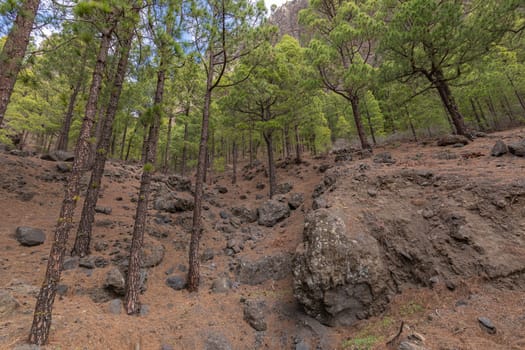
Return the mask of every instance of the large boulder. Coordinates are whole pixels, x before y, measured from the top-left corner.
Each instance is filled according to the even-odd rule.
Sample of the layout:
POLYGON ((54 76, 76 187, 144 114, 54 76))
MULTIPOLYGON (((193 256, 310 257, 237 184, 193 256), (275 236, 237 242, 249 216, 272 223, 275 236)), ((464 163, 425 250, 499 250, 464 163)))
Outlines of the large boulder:
POLYGON ((293 263, 294 295, 309 315, 328 325, 348 325, 382 311, 387 301, 387 289, 388 273, 381 258, 378 244, 374 237, 367 234, 350 232, 342 219, 328 209, 319 209, 308 214, 305 219, 304 242, 297 248, 293 263))
POLYGON ((525 139, 519 142, 511 144, 508 145, 509 152, 514 155, 516 156, 525 157, 525 139))
POLYGON ((74 154, 73 152, 69 152, 58 150, 54 151, 51 151, 50 153, 42 155, 41 159, 50 161, 71 162, 74 160, 74 154))
POLYGON ((16 240, 23 246, 34 246, 39 245, 44 243, 45 239, 45 235, 42 230, 38 228, 34 228, 30 227, 21 226, 17 227, 15 235, 16 240))
POLYGON ((240 219, 242 223, 251 223, 256 222, 258 218, 256 210, 251 209, 244 206, 239 206, 241 207, 234 207, 231 209, 232 215, 240 219))
POLYGON ((508 148, 506 144, 501 140, 498 140, 495 144, 491 150, 491 156, 499 157, 507 153, 508 152, 508 148))
POLYGON ((165 196, 160 197, 155 200, 154 205, 154 209, 168 212, 173 213, 177 212, 192 211, 194 208, 194 202, 193 198, 188 198, 176 196, 172 193, 165 196))
POLYGON ((258 224, 268 227, 273 227, 274 225, 290 216, 290 209, 287 203, 274 200, 267 200, 262 206, 258 208, 258 224))

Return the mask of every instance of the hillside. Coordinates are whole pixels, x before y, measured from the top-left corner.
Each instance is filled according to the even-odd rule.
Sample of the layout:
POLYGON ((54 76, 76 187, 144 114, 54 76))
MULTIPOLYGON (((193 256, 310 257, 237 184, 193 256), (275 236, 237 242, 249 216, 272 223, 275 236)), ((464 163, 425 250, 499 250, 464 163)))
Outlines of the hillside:
MULTIPOLYGON (((113 269, 125 270, 140 173, 137 165, 112 162, 106 173, 96 221, 93 255, 83 259, 67 259, 55 307, 49 349, 384 349, 404 321, 403 332, 390 348, 419 349, 525 349, 525 316, 522 311, 525 263, 525 186, 524 179, 525 159, 508 154, 498 157, 489 156, 496 139, 508 144, 524 140, 523 128, 480 137, 464 147, 437 147, 434 140, 389 145, 375 150, 372 156, 349 150, 297 163, 279 161, 278 179, 283 192, 274 205, 288 202, 293 209, 282 221, 257 222, 255 211, 267 201, 265 167, 261 162, 253 168, 245 167, 238 185, 230 185, 228 173, 217 174, 206 190, 205 231, 201 249, 203 277, 199 293, 188 293, 182 286, 187 268, 188 224, 191 220, 191 188, 186 180, 175 176, 155 176, 155 199, 149 213, 146 255, 147 279, 142 299, 145 306, 140 317, 126 316, 120 307, 113 269), (315 246, 306 244, 322 221, 311 217, 324 212, 339 218, 344 225, 336 244, 320 240, 321 263, 313 266, 304 253, 310 249, 315 258, 315 246), (376 261, 359 277, 340 279, 348 262, 376 261), (309 290, 300 279, 321 272, 321 281, 309 290), (493 323, 495 330, 479 325, 483 317, 493 323), (321 288, 323 302, 317 303, 314 288, 321 288), (353 282, 353 297, 344 297, 353 282), (347 243, 351 245, 341 253, 336 251, 347 243), (316 315, 314 306, 322 307, 322 314, 316 315), (365 282, 368 291, 355 287, 365 282), (305 214, 310 225, 304 230, 305 214)), ((61 199, 67 167, 22 152, 0 152, 2 224, 0 231, 0 349, 31 349, 23 345, 30 328, 36 294, 42 279, 61 199), (47 237, 42 245, 22 246, 14 236, 19 225, 42 229, 47 237)))

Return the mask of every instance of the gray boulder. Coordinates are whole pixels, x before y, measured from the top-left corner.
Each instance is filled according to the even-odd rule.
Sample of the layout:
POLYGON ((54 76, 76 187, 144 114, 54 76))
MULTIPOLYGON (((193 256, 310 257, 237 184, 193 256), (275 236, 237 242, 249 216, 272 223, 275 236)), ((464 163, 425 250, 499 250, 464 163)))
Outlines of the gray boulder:
POLYGON ((236 273, 240 282, 249 285, 256 285, 264 282, 268 280, 280 280, 290 275, 291 271, 291 255, 283 253, 279 253, 274 255, 266 256, 258 260, 253 261, 242 257, 237 263, 236 273))
POLYGON ((176 175, 170 175, 166 181, 166 184, 175 190, 178 191, 184 192, 185 191, 189 192, 191 189, 192 184, 190 179, 176 175))
POLYGON ((264 315, 266 307, 264 301, 248 300, 245 304, 243 313, 244 319, 251 327, 257 331, 263 331, 267 330, 267 324, 265 319, 265 315, 264 315))
POLYGON ((289 198, 288 200, 288 204, 292 210, 294 210, 298 208, 303 204, 304 200, 304 194, 302 193, 292 193, 289 198))
POLYGON ((506 144, 501 140, 498 140, 495 144, 491 150, 491 156, 499 157, 507 153, 508 152, 508 148, 506 144))
POLYGON ((149 268, 157 266, 161 263, 164 257, 165 253, 165 249, 163 245, 153 240, 147 241, 144 245, 142 252, 142 263, 141 267, 145 268, 149 268))
POLYGON ((168 277, 166 280, 166 284, 171 288, 175 290, 181 290, 185 288, 186 286, 186 276, 182 274, 179 274, 168 277))
POLYGON ((204 350, 233 350, 232 346, 229 341, 223 334, 217 333, 209 333, 206 338, 204 350))
POLYGON ((442 136, 437 142, 437 146, 447 146, 459 144, 466 145, 469 143, 469 139, 466 137, 462 135, 444 135, 446 136, 442 136))
POLYGON ((154 209, 168 212, 173 213, 177 212, 192 211, 194 208, 194 201, 192 198, 188 198, 178 197, 172 194, 168 194, 167 196, 160 197, 155 200, 154 205, 154 209))
POLYGON ((377 241, 371 236, 366 234, 349 232, 343 220, 327 209, 319 209, 308 214, 305 220, 304 241, 297 249, 293 262, 294 295, 309 315, 328 325, 350 325, 360 319, 379 313, 387 302, 387 289, 388 273, 381 259, 377 241))
POLYGON ((285 203, 275 200, 267 200, 262 206, 258 208, 258 224, 268 227, 273 227, 274 225, 290 216, 290 209, 287 203, 285 203))
POLYGON ((41 156, 41 159, 50 161, 71 162, 74 160, 74 154, 73 152, 69 152, 57 150, 58 151, 53 151, 47 154, 41 156))
POLYGON ((45 239, 45 234, 41 229, 29 227, 21 226, 17 227, 15 235, 16 240, 23 246, 34 246, 39 245, 44 243, 45 239))
POLYGON ((525 157, 525 139, 517 143, 510 144, 508 145, 508 149, 510 153, 516 156, 525 157))
POLYGON ((117 267, 113 267, 108 271, 104 285, 105 288, 109 290, 118 295, 125 295, 125 279, 121 271, 117 267))
POLYGON ((6 317, 11 315, 20 305, 19 303, 8 291, 4 290, 0 290, 0 319, 2 319, 6 317))
POLYGON ((234 207, 231 209, 232 215, 240 219, 242 223, 252 223, 257 221, 257 211, 248 208, 243 206, 239 207, 234 207))

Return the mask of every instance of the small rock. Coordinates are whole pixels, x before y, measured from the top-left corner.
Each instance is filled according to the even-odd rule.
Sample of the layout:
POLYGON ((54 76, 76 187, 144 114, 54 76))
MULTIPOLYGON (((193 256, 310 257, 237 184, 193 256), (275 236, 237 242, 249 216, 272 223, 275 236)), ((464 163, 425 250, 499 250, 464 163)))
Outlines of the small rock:
POLYGON ((486 317, 478 317, 478 321, 482 329, 486 331, 487 333, 492 334, 496 334, 496 328, 492 321, 486 317))
POLYGON ((56 170, 62 173, 66 173, 71 172, 72 166, 71 168, 71 164, 67 163, 60 163, 56 164, 56 170))
POLYGON ((373 162, 376 163, 392 164, 396 163, 396 160, 394 160, 389 152, 381 152, 383 153, 379 153, 374 157, 373 162))
POLYGON ((232 284, 230 280, 225 277, 221 277, 214 280, 211 287, 213 293, 223 293, 228 292, 231 288, 232 284))
POLYGON ((215 252, 210 248, 206 248, 202 254, 200 258, 201 261, 204 262, 208 261, 213 259, 215 255, 215 252))
POLYGON ((112 208, 108 207, 100 206, 96 206, 95 208, 95 212, 98 213, 109 215, 112 213, 112 208))
POLYGON ((426 348, 422 346, 406 341, 402 341, 404 342, 401 342, 398 348, 398 350, 426 350, 426 348))
POLYGON ((108 305, 108 309, 109 313, 116 315, 118 315, 121 313, 123 304, 122 303, 121 299, 114 299, 110 301, 108 305))
POLYGON ((417 342, 424 343, 426 340, 424 336, 418 333, 415 332, 411 334, 406 337, 410 340, 417 342))
POLYGON ((72 257, 65 257, 63 261, 63 270, 69 270, 77 268, 79 265, 79 258, 78 256, 74 256, 72 257))
POLYGON ((220 211, 219 216, 223 219, 228 219, 229 217, 228 213, 227 213, 224 211, 220 211))
POLYGON ((29 227, 21 226, 17 227, 15 237, 20 244, 24 246, 34 246, 39 245, 44 243, 45 239, 45 234, 41 229, 29 227))
POLYGON ((282 183, 277 186, 276 192, 280 194, 285 194, 290 192, 293 188, 293 186, 289 183, 282 183))
POLYGON ((58 295, 63 296, 67 293, 68 289, 69 289, 67 285, 63 284, 58 284, 56 290, 58 295))
POLYGON ((367 192, 370 197, 376 197, 377 195, 377 190, 373 189, 368 189, 367 192))
POLYGON ((447 146, 459 144, 463 145, 467 145, 469 142, 468 138, 462 135, 445 135, 438 140, 437 145, 442 147, 443 146, 447 146))
POLYGON ((507 145, 501 140, 498 140, 495 144, 491 150, 491 156, 498 157, 503 155, 507 153, 508 151, 507 145))
POLYGON ((173 346, 168 344, 161 344, 161 349, 159 350, 175 350, 173 346))
POLYGON ((288 200, 288 204, 291 209, 294 210, 298 208, 303 204, 304 200, 304 194, 302 193, 294 193, 292 194, 291 194, 288 200))
POLYGON ((215 189, 221 194, 225 194, 229 191, 228 190, 226 187, 222 186, 217 186, 215 189))
POLYGON ((295 350, 309 350, 311 349, 308 343, 303 340, 301 340, 295 344, 295 350))
POLYGON ((166 280, 166 284, 171 288, 175 290, 181 290, 185 288, 186 286, 186 276, 184 275, 175 275, 168 277, 166 280))
POLYGON ((265 184, 263 183, 257 183, 256 188, 260 190, 264 189, 265 188, 265 184))
POLYGON ((118 295, 125 295, 125 281, 124 277, 121 272, 117 267, 113 267, 107 273, 105 282, 104 287, 118 295))
POLYGON ((516 156, 523 157, 525 157, 525 139, 520 142, 511 144, 508 145, 508 149, 510 153, 516 156))
POLYGON ((205 344, 204 350, 233 350, 232 346, 227 338, 223 335, 219 333, 213 333, 208 335, 205 344))
POLYGON ((12 314, 16 309, 20 307, 19 303, 8 291, 4 290, 0 290, 0 319, 2 319, 12 314))
POLYGON ((265 319, 264 313, 265 305, 263 301, 246 301, 244 309, 244 320, 253 328, 257 331, 264 331, 267 329, 267 325, 265 319))

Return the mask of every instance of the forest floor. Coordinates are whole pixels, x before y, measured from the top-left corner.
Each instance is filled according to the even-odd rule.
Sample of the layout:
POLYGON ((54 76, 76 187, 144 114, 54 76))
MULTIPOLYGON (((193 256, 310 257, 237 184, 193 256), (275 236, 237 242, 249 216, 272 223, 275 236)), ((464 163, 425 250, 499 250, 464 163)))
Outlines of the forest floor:
MULTIPOLYGON (((140 172, 139 166, 113 162, 108 165, 99 205, 111 208, 111 214, 97 214, 93 241, 103 243, 93 252, 103 263, 97 268, 76 267, 63 272, 60 293, 55 302, 49 345, 44 349, 227 349, 228 342, 232 349, 311 349, 345 349, 387 349, 386 342, 394 336, 403 321, 407 330, 418 333, 427 349, 525 349, 525 292, 519 288, 510 288, 488 282, 481 278, 459 279, 453 291, 440 282, 434 287, 407 287, 393 299, 382 314, 348 327, 326 327, 304 313, 294 299, 291 276, 278 280, 269 280, 257 285, 238 283, 235 269, 240 259, 255 260, 283 252, 293 253, 302 239, 304 215, 312 206, 312 191, 324 176, 318 169, 323 165, 335 166, 333 154, 319 159, 308 158, 301 164, 284 164, 278 168, 278 182, 293 184, 293 192, 305 193, 305 203, 287 219, 271 228, 251 224, 256 240, 249 240, 234 254, 227 248, 230 235, 219 229, 226 220, 221 219, 233 206, 259 207, 267 198, 267 189, 258 184, 267 182, 263 171, 241 171, 237 185, 231 185, 229 173, 214 174, 214 184, 209 187, 204 218, 205 228, 200 252, 207 250, 209 257, 201 264, 202 279, 199 293, 178 292, 166 285, 166 277, 186 270, 189 236, 187 224, 192 212, 161 214, 151 209, 147 241, 164 246, 165 254, 159 265, 148 270, 147 289, 140 297, 146 311, 140 316, 128 316, 122 311, 110 311, 111 295, 104 291, 105 276, 118 255, 124 255, 131 236, 140 172), (257 332, 242 318, 245 300, 264 301, 267 331, 257 332), (233 282, 232 287, 221 293, 211 289, 212 283, 222 277, 233 282), (489 334, 479 325, 478 317, 487 317, 496 325, 497 334, 489 334), (218 186, 226 187, 228 192, 219 191, 218 186)), ((62 200, 65 175, 57 170, 57 163, 30 156, 23 157, 0 151, 0 290, 7 290, 20 304, 15 310, 3 315, 0 304, 0 349, 12 349, 24 343, 29 335, 36 295, 43 280, 55 226, 62 200), (29 226, 43 229, 47 237, 44 244, 31 247, 21 246, 14 237, 17 226, 29 226)), ((454 157, 433 157, 446 149, 436 146, 435 140, 417 143, 397 143, 379 147, 373 153, 390 152, 397 163, 378 167, 371 158, 338 163, 353 169, 358 164, 369 165, 368 176, 375 176, 410 168, 426 169, 438 173, 450 173, 467 178, 508 182, 525 178, 525 158, 508 155, 496 158, 489 155, 496 140, 517 141, 525 137, 525 130, 521 128, 490 134, 460 148, 446 148, 454 157)), ((74 230, 70 236, 70 247, 76 234, 74 230)), ((525 237, 525 225, 518 229, 525 237)), ((361 209, 367 209, 364 196, 361 209)), ((77 219, 82 209, 80 204, 77 209, 77 219)))

